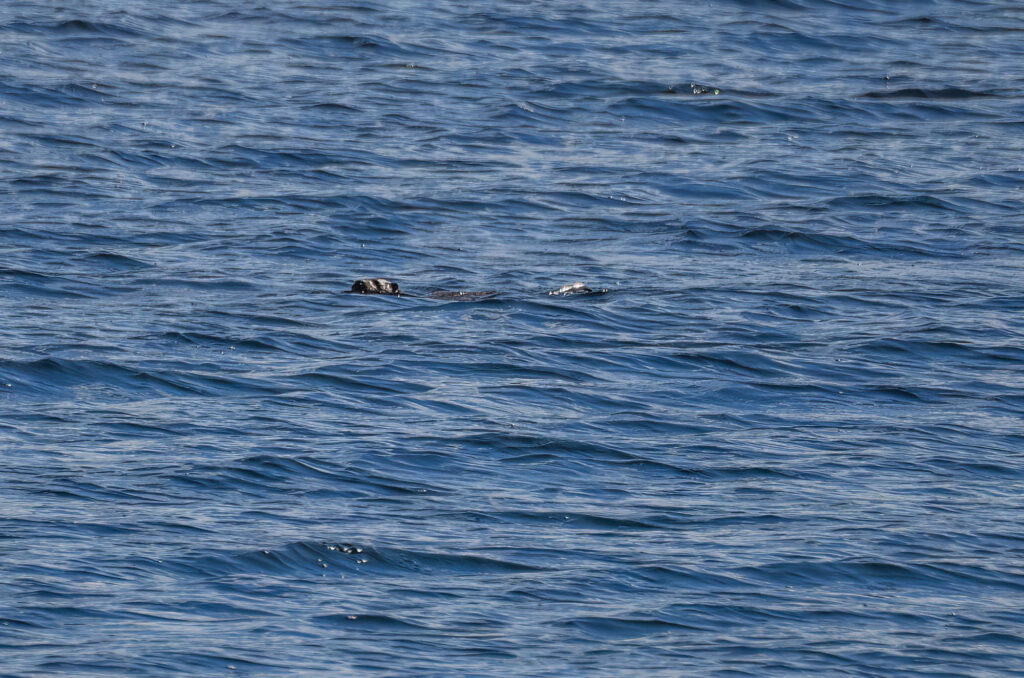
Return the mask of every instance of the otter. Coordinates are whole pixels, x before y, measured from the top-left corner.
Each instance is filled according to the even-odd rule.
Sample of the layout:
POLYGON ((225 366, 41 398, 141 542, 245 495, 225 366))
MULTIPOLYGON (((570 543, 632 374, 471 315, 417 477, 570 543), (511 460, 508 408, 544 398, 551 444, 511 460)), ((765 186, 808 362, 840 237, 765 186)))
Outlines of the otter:
MULTIPOLYGON (((402 291, 397 283, 383 278, 356 279, 349 292, 361 294, 378 294, 398 296, 411 296, 402 291)), ((459 300, 468 301, 488 298, 498 295, 499 291, 437 291, 426 296, 429 298, 447 300, 459 300)), ((550 291, 547 295, 558 296, 602 293, 608 290, 593 290, 581 282, 575 282, 550 291)))

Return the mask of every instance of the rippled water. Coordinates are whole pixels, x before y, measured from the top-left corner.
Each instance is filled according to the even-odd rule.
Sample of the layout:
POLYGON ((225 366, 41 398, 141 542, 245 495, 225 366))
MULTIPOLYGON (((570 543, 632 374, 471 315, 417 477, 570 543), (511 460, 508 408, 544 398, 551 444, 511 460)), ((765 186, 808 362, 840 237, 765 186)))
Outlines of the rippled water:
POLYGON ((1024 7, 1012 1, 483 2, 418 3, 31 1, 0 7, 0 448, 0 673, 7 675, 572 675, 1024 675, 1024 317, 1024 7), (412 296, 345 295, 354 278, 392 277, 412 296), (581 279, 607 294, 553 298, 545 291, 581 279), (478 302, 429 299, 436 289, 500 291, 478 302))

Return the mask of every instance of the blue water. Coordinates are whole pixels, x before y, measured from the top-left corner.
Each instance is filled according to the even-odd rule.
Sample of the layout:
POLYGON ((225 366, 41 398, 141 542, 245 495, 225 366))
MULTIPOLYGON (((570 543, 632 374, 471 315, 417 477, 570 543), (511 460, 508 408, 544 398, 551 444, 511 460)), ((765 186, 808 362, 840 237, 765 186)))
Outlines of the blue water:
POLYGON ((1024 7, 1017 1, 736 0, 732 2, 432 2, 33 0, 0 6, 0 675, 334 675, 1024 676, 1024 7), (353 279, 382 276, 400 282, 409 297, 346 295, 353 279), (499 290, 477 302, 428 298, 434 290, 499 290), (556 298, 545 291, 580 280, 608 293, 556 298))

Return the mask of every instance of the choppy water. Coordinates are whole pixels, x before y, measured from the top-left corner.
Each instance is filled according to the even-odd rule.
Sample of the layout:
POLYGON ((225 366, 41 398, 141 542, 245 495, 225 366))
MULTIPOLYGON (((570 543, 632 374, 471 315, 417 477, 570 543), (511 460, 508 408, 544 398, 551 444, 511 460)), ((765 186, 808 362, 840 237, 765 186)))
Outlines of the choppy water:
POLYGON ((0 673, 7 675, 625 675, 1024 675, 1024 141, 1024 9, 1018 2, 465 2, 417 3, 34 1, 0 7, 0 673), (476 303, 344 294, 352 279, 386 275, 410 290, 501 290, 476 303), (610 291, 602 296, 548 297, 544 291, 580 279, 610 291))

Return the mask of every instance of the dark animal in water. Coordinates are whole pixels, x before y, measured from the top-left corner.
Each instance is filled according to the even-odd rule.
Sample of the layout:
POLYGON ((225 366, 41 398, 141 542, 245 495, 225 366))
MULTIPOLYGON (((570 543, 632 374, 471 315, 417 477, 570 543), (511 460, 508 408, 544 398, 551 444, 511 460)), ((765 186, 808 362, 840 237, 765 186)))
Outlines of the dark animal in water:
POLYGON ((350 290, 352 293, 369 294, 377 294, 400 295, 402 294, 397 283, 381 278, 375 279, 361 279, 354 282, 350 290))
POLYGON ((719 95, 721 91, 717 88, 690 82, 688 86, 670 86, 663 92, 667 94, 678 94, 687 89, 694 95, 719 95))
MULTIPOLYGON (((363 294, 379 294, 401 296, 411 296, 404 293, 395 282, 381 278, 355 280, 349 292, 363 294)), ((430 298, 448 300, 459 300, 468 301, 489 298, 500 293, 496 291, 437 291, 426 296, 430 298)), ((576 282, 548 292, 549 295, 563 296, 567 295, 596 293, 582 282, 576 282)), ((606 291, 600 289, 598 293, 606 291)))

